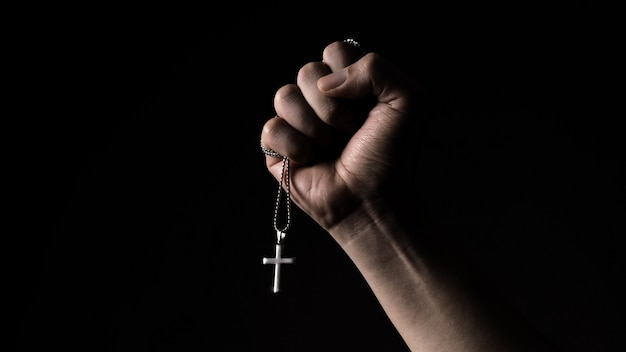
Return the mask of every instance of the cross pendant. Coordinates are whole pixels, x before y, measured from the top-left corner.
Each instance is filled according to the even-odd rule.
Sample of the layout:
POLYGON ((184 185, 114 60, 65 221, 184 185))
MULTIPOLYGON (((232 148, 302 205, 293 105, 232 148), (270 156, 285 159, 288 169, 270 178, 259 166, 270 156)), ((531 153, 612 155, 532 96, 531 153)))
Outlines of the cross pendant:
POLYGON ((277 234, 278 240, 275 247, 275 258, 263 258, 263 264, 270 264, 275 266, 274 269, 273 290, 274 294, 279 292, 280 282, 280 270, 281 264, 291 264, 295 262, 295 258, 283 258, 282 255, 283 244, 281 242, 284 237, 284 233, 277 230, 277 234))

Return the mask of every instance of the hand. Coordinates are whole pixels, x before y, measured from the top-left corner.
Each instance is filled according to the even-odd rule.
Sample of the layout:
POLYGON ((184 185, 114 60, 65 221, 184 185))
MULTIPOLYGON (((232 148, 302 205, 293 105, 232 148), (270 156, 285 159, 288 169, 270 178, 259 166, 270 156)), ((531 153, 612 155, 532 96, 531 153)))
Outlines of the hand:
MULTIPOLYGON (((261 133, 261 143, 291 160, 291 194, 294 202, 324 228, 329 231, 340 224, 353 226, 362 221, 373 221, 403 204, 403 198, 414 196, 404 188, 411 184, 413 172, 414 132, 417 120, 418 89, 400 70, 377 53, 369 53, 361 57, 360 50, 346 43, 338 41, 327 46, 323 52, 323 61, 306 63, 297 73, 297 84, 287 84, 276 91, 274 105, 277 116, 267 121, 261 133)), ((281 176, 282 158, 266 156, 267 168, 278 181, 281 176)), ((341 243, 350 238, 334 238, 341 243)))
MULTIPOLYGON (((549 347, 514 313, 501 309, 497 299, 480 288, 451 245, 437 241, 440 231, 416 216, 416 195, 413 191, 416 149, 420 126, 428 114, 424 108, 424 92, 395 66, 378 54, 370 53, 358 58, 344 42, 334 42, 323 51, 323 62, 311 62, 301 68, 297 76, 297 84, 284 85, 276 92, 275 105, 277 116, 265 123, 260 143, 291 159, 291 194, 293 201, 331 234, 362 274, 388 316, 412 351, 548 351, 549 347), (375 100, 371 106, 366 104, 369 99, 375 100)), ((283 163, 281 157, 267 156, 266 163, 269 170, 278 180, 281 176, 283 163)))

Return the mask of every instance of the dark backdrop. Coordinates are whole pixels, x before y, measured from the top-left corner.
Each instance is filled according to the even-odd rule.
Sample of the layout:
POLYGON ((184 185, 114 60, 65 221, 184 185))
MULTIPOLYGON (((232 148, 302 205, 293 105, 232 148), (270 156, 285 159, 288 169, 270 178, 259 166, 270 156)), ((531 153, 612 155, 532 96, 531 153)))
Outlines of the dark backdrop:
POLYGON ((273 115, 272 98, 277 87, 294 81, 297 69, 308 61, 319 60, 324 45, 353 35, 368 49, 386 54, 436 91, 441 107, 425 133, 420 160, 421 200, 432 217, 446 226, 450 242, 464 247, 472 263, 520 313, 557 345, 568 351, 614 351, 624 327, 621 283, 625 267, 617 241, 624 233, 622 130, 617 128, 620 115, 609 103, 619 96, 607 84, 613 76, 614 51, 608 45, 614 24, 609 18, 598 22, 591 8, 582 21, 569 8, 514 5, 454 6, 392 5, 368 9, 311 4, 315 9, 271 4, 228 4, 221 8, 95 8, 39 9, 14 30, 28 36, 12 54, 18 79, 13 91, 25 97, 8 133, 16 139, 8 153, 16 165, 7 168, 18 196, 12 207, 19 226, 8 236, 10 306, 18 308, 14 335, 19 351, 50 349, 93 351, 406 351, 405 347, 354 267, 327 234, 296 209, 286 254, 297 257, 297 264, 283 268, 283 293, 271 294, 272 268, 261 264, 261 258, 273 254, 272 214, 277 183, 267 174, 258 144, 262 124, 273 115), (583 59, 580 51, 594 54, 583 59))

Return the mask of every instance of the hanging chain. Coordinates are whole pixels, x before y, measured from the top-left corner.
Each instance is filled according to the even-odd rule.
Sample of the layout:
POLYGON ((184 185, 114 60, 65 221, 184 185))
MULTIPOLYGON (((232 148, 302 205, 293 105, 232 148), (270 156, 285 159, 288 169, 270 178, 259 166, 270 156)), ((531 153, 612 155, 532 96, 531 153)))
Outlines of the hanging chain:
POLYGON ((274 212, 273 225, 278 235, 277 240, 279 244, 286 236, 286 232, 290 226, 291 220, 291 210, 290 187, 290 175, 289 171, 290 161, 287 157, 283 156, 282 159, 282 166, 280 180, 279 182, 274 212), (278 219, 280 211, 281 200, 284 196, 285 200, 285 212, 286 220, 284 226, 281 228, 278 227, 278 219), (284 187, 282 186, 284 181, 284 187))

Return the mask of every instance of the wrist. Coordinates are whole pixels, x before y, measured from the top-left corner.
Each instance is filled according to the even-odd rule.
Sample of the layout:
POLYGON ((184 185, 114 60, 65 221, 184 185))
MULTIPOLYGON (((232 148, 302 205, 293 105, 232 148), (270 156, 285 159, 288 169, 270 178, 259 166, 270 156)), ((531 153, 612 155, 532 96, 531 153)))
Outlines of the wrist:
POLYGON ((369 263, 375 265, 382 261, 387 261, 405 251, 411 247, 409 233, 413 233, 404 224, 399 215, 391 211, 384 211, 365 203, 342 220, 327 230, 335 240, 354 262, 369 263))

